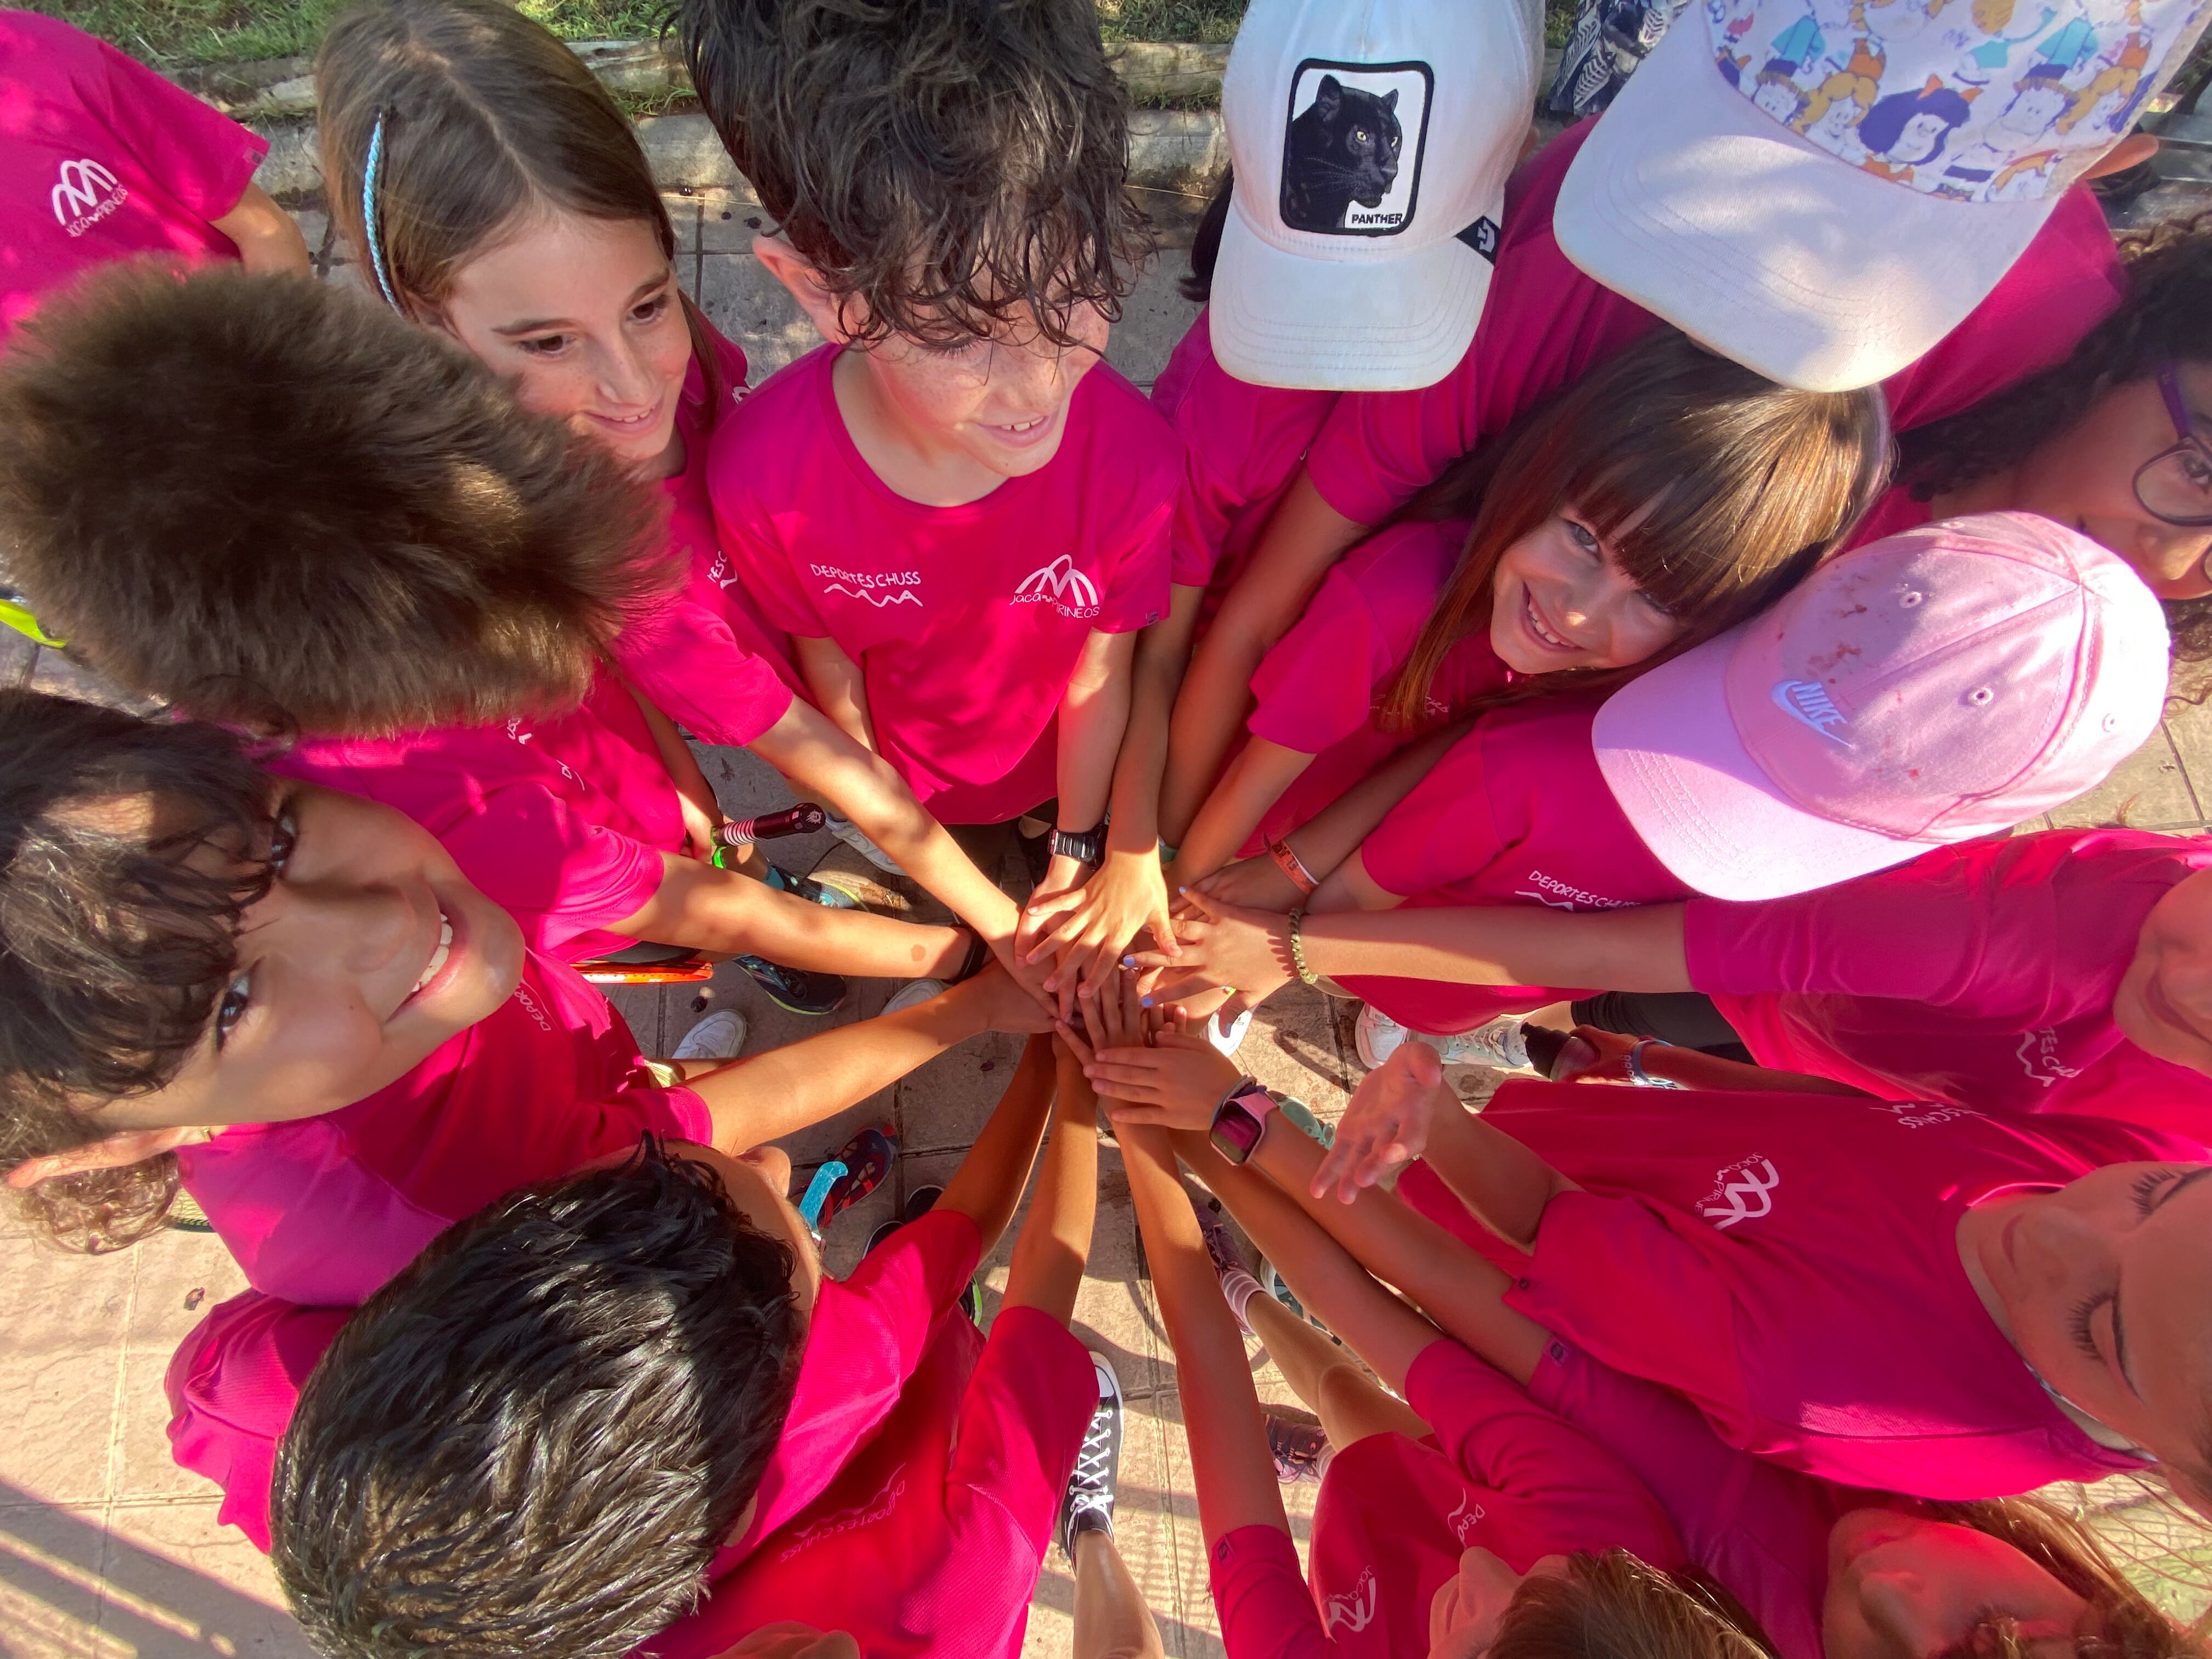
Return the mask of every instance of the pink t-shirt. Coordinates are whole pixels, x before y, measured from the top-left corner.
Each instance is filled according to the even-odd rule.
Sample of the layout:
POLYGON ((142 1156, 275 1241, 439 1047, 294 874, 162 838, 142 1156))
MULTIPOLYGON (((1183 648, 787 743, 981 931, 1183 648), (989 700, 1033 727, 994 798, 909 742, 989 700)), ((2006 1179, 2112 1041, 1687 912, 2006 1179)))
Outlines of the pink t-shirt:
POLYGON ((1241 575, 1258 538, 1298 470, 1316 433, 1337 400, 1334 392, 1259 386, 1242 381, 1223 369, 1212 353, 1207 313, 1201 312, 1180 341, 1152 390, 1152 406, 1169 420, 1183 442, 1185 479, 1173 534, 1173 583, 1224 591, 1241 575))
POLYGON ((1324 1479, 1312 1522, 1310 1585, 1288 1534, 1275 1527, 1243 1527, 1216 1540, 1208 1573, 1230 1659, 1277 1659, 1277 1656, 1363 1656, 1369 1659, 1416 1659, 1428 1653, 1430 1604, 1468 1547, 1486 1547, 1521 1572, 1547 1554, 1623 1548, 1665 1570, 1682 1565, 1685 1551, 1662 1508, 1617 1456, 1530 1399, 1527 1393, 1455 1342, 1442 1340, 1423 1352, 1408 1371, 1406 1400, 1435 1432, 1419 1443, 1393 1431, 1370 1435, 1338 1450, 1324 1479))
MULTIPOLYGON (((1684 898, 1689 891, 1647 848, 1621 811, 1597 766, 1589 733, 1601 698, 1547 698, 1484 716, 1365 840, 1360 855, 1369 878, 1414 908, 1537 903, 1564 910, 1607 909, 1684 898)), ((1471 1030, 1503 1013, 1526 1011, 1590 993, 1563 988, 1476 986, 1409 978, 1360 976, 1343 978, 1344 988, 1413 1030, 1443 1035, 1471 1030)))
POLYGON ((689 1089, 660 1087, 643 1064, 630 1030, 603 995, 561 963, 531 955, 514 992, 486 1018, 446 1042, 395 1083, 337 1112, 287 1121, 231 1127, 178 1152, 182 1181, 257 1289, 303 1305, 357 1306, 447 1226, 518 1187, 565 1174, 592 1158, 633 1147, 646 1133, 696 1141, 712 1133, 705 1104, 689 1089))
POLYGON ((1684 944, 1692 984, 1711 995, 1762 1065, 1833 1078, 1893 1100, 1941 1100, 1990 1110, 2045 1111, 2118 1117, 2212 1146, 2212 1077, 2148 1054, 2127 1040, 2112 1018, 2112 1003, 2150 909, 2179 883, 2212 866, 2212 840, 2121 830, 2064 830, 1978 841, 1930 852, 1906 865, 1816 892, 1759 905, 1694 899, 1685 910, 1684 944))
POLYGON ((435 836, 470 881, 515 916, 532 950, 574 962, 635 944, 605 927, 636 913, 657 891, 664 878, 663 854, 681 851, 684 836, 680 799, 636 700, 614 673, 601 668, 582 706, 568 714, 411 732, 391 738, 305 738, 268 763, 272 772, 374 799, 399 810, 435 836))
POLYGON ((1822 1659, 1821 1611, 1828 1576, 1828 1537, 1834 1522, 1846 1510, 1894 1504, 1890 1496, 1831 1485, 1726 1446, 1683 1396, 1610 1368, 1556 1337, 1547 1346, 1529 1382, 1530 1396, 1614 1454, 1662 1504, 1677 1528, 1689 1559, 1736 1595, 1786 1659, 1822 1659))
POLYGON ((1168 611, 1172 520, 1182 485, 1182 453, 1172 431, 1127 380, 1103 364, 1088 372, 1073 396, 1060 448, 1048 465, 961 507, 925 507, 891 492, 857 451, 836 403, 831 378, 839 348, 825 346, 778 373, 720 426, 710 457, 709 484, 722 543, 769 620, 798 638, 829 638, 860 665, 880 752, 941 823, 1004 822, 1055 795, 1059 703, 1091 631, 1130 632, 1159 620, 1168 611))
MULTIPOLYGON (((658 708, 708 743, 736 746, 749 745, 784 716, 801 687, 787 634, 768 622, 720 543, 708 489, 712 438, 722 411, 708 409, 705 379, 696 362, 687 377, 678 425, 686 444, 685 469, 666 481, 672 544, 689 559, 684 586, 648 618, 634 625, 616 642, 615 654, 624 673, 658 708)), ((747 362, 738 348, 709 328, 709 340, 732 400, 744 397, 747 362)))
MULTIPOLYGON (((1457 564, 1468 527, 1465 521, 1401 524, 1378 532, 1330 570, 1304 616, 1265 657, 1251 681, 1257 704, 1247 724, 1253 735, 1316 757, 1264 817, 1253 850, 1306 823, 1419 733, 1387 729, 1379 720, 1382 708, 1457 564)), ((1425 716, 1431 724, 1447 720, 1474 697, 1500 689, 1511 677, 1489 645, 1486 628, 1456 641, 1439 665, 1431 685, 1425 716)))
POLYGON ((1031 1308, 1000 1312, 985 1341, 957 1309, 945 1316, 928 1352, 878 1432, 846 1462, 814 1502, 759 1545, 737 1570, 718 1576, 702 1607, 647 1645, 656 1659, 710 1659, 760 1625, 785 1619, 852 1633, 866 1656, 940 1656, 944 1659, 1011 1659, 1021 1650, 1030 1603, 1061 1497, 1096 1402, 1094 1376, 1084 1346, 1062 1323, 1031 1308))
MULTIPOLYGON (((1307 475, 1334 510, 1359 523, 1379 524, 1456 459, 1657 325, 1656 317, 1585 276, 1559 248, 1552 222, 1560 182, 1592 125, 1588 121, 1554 139, 1518 173, 1510 186, 1492 291, 1468 354, 1440 382, 1418 392, 1345 394, 1311 445, 1307 475)), ((2042 228, 1983 303, 1923 356, 1885 382, 1893 425, 1903 430, 1960 411, 2062 358, 2118 304, 2122 287, 2117 252, 2100 206, 2087 187, 2064 194, 2042 228)))
POLYGON ((1957 1105, 1879 1103, 1798 1093, 1701 1093, 1690 1099, 1650 1090, 1512 1081, 1499 1089, 1485 1115, 1587 1190, 1562 1193, 1547 1204, 1532 1259, 1508 1303, 1611 1366, 1683 1392, 1728 1444, 1829 1480, 1936 1498, 1984 1498, 2145 1467, 2139 1457, 2097 1444, 2064 1414, 1984 1309, 1956 1253, 1956 1225, 1966 1208, 2015 1188, 2053 1189, 2105 1164, 2143 1160, 2188 1163, 2203 1156, 2190 1144, 2103 1118, 1989 1116, 1957 1105))
MULTIPOLYGON (((983 1339, 954 1306, 980 1255, 980 1235, 972 1220, 947 1212, 907 1227, 866 1258, 848 1280, 823 1279, 808 1328, 792 1404, 757 1492, 756 1518, 744 1538, 718 1558, 717 1574, 740 1565, 763 1538, 816 1503, 852 1456, 890 1417, 919 1367, 950 1365, 964 1379, 983 1339)), ((250 1291, 212 1310, 179 1346, 167 1374, 173 1456, 225 1489, 220 1520, 236 1525, 265 1551, 269 1538, 269 1472, 307 1376, 354 1307, 314 1307, 250 1291)))
POLYGON ((236 246, 210 223, 236 208, 268 143, 115 49, 52 18, 20 10, 0 12, 0 338, 33 309, 40 296, 96 264, 140 254, 160 253, 191 264, 237 257, 236 246))

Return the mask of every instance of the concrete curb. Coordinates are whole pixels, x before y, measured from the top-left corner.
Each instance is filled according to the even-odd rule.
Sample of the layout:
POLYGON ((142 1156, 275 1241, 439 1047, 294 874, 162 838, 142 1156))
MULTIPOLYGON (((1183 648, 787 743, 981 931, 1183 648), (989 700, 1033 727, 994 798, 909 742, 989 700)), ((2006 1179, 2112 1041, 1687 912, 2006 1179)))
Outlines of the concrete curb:
MULTIPOLYGON (((314 101, 310 59, 294 58, 184 70, 172 78, 269 140, 270 149, 255 180, 271 194, 294 202, 319 193, 323 184, 315 157, 314 101)), ((1218 110, 1139 107, 1130 114, 1129 183, 1139 187, 1203 196, 1216 188, 1230 161, 1218 110)), ((695 112, 641 117, 635 124, 658 181, 664 189, 744 187, 742 180, 704 116, 695 112)), ((1113 49, 1116 69, 1136 97, 1157 100, 1217 97, 1229 47, 1168 43, 1132 43, 1113 49)), ((689 91, 681 58, 668 43, 648 41, 572 42, 572 49, 616 93, 647 98, 689 91)), ((1546 86, 1559 56, 1555 48, 1547 54, 1546 86)))

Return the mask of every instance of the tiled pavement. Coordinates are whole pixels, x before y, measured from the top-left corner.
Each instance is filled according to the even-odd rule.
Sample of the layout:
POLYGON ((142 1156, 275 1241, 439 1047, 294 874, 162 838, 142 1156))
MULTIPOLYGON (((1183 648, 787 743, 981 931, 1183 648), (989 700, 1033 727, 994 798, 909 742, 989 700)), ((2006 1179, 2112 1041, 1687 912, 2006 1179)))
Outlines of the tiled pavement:
MULTIPOLYGON (((213 1489, 169 1462, 161 1378, 172 1349, 205 1309, 242 1288, 239 1273, 211 1237, 170 1231, 127 1253, 97 1259, 63 1256, 33 1243, 9 1215, 0 1220, 0 1655, 10 1659, 306 1656, 259 1553, 216 1520, 213 1489)), ((1076 1316, 1080 1335, 1114 1360, 1130 1403, 1117 1530, 1122 1551, 1158 1618, 1168 1653, 1193 1659, 1220 1653, 1182 1429, 1173 1355, 1165 1347, 1116 1153, 1104 1146, 1097 1235, 1076 1316)), ((966 1043, 791 1146, 803 1173, 867 1121, 891 1122, 902 1148, 894 1181, 831 1230, 831 1268, 848 1270, 866 1236, 911 1187, 944 1177, 1013 1070, 1017 1041, 989 1036, 966 1043)), ((758 210, 730 191, 670 197, 680 240, 682 279, 715 323, 745 348, 757 381, 812 345, 812 331, 747 250, 758 210)), ((2212 709, 2178 708, 2158 735, 2104 787, 2052 817, 2062 824, 2112 822, 2201 834, 2212 813, 2212 709)), ((1333 1121, 1355 1075, 1348 1007, 1285 993, 1256 1019, 1242 1058, 1266 1084, 1297 1094, 1333 1121)), ((775 1008, 741 975, 725 970, 704 1000, 688 988, 617 995, 647 1052, 666 1053, 707 1006, 739 1007, 751 1023, 748 1053, 822 1029, 775 1008)), ((1114 337, 1108 359, 1140 386, 1149 386, 1194 312, 1172 289, 1181 257, 1170 252, 1148 273, 1114 337)), ((709 750, 707 770, 732 815, 787 802, 784 781, 742 750, 709 750)), ((65 660, 0 629, 0 683, 100 696, 100 688, 65 660)), ((1039 1584, 1026 1652, 1039 1656, 1070 1651, 1073 1579, 1055 1550, 1039 1584)), ((780 863, 860 870, 857 858, 824 836, 774 846, 780 863)), ((332 280, 352 280, 312 211, 299 216, 332 280)), ((861 982, 837 1021, 874 1013, 890 988, 861 982)), ((1279 1376, 1256 1350, 1254 1366, 1267 1400, 1294 1403, 1279 1376)), ((1167 198, 1151 204, 1172 232, 1197 204, 1167 198)), ((1005 1282, 1006 1245, 986 1266, 986 1311, 1005 1282)), ((2131 1538, 2138 1554, 2187 1548, 2185 1537, 2131 1538)), ((1312 1507, 1310 1487, 1287 1493, 1301 1537, 1312 1507)), ((981 855, 1012 858, 1011 848, 979 846, 981 855)))

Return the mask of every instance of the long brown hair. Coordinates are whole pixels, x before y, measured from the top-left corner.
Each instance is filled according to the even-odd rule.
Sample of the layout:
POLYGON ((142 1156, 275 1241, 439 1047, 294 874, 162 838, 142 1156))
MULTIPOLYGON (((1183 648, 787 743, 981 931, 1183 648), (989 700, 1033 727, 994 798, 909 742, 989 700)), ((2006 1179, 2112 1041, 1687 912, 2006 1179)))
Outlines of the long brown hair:
MULTIPOLYGON (((1980 1501, 1929 1504, 1927 1510, 1935 1518, 1972 1528, 2014 1547, 2089 1604, 2087 1625, 2076 1636, 2076 1651, 2085 1659, 2204 1659, 2206 1647, 2201 1626, 2185 1629, 2155 1606, 2126 1576, 2098 1535, 2083 1521, 2033 1495, 1980 1501)), ((2029 1659, 2030 1643, 2003 1618, 1990 1618, 1943 1659, 2029 1659)))
POLYGON ((1578 1552, 1568 1558, 1565 1575, 1527 1577, 1504 1613, 1486 1659, 1775 1659, 1776 1649, 1754 1619, 1729 1590, 1694 1567, 1666 1572, 1625 1550, 1578 1552))
POLYGON ((1667 651, 1643 663, 1612 670, 1573 670, 1532 677, 1482 702, 1512 702, 1575 687, 1608 688, 1753 616, 1802 578, 1850 532, 1886 482, 1890 451, 1887 412, 1879 389, 1827 394, 1785 388, 1698 347, 1677 331, 1663 328, 1601 365, 1499 436, 1455 462, 1408 507, 1401 518, 1474 520, 1455 573, 1387 697, 1382 723, 1403 731, 1423 724, 1431 685, 1444 658, 1462 636, 1488 628, 1493 573, 1507 549, 1569 506, 1606 541, 1628 577, 1686 626, 1667 651))
MULTIPOLYGON (((673 261, 677 239, 647 161, 628 120, 597 78, 551 33, 501 0, 367 0, 337 17, 326 33, 316 61, 320 157, 334 221, 356 252, 373 291, 388 279, 397 307, 422 323, 441 312, 459 269, 538 207, 550 206, 590 219, 648 223, 665 256, 673 261), (363 173, 380 119, 373 247, 363 222, 363 173)), ((683 308, 713 416, 727 396, 705 321, 687 296, 683 308)))

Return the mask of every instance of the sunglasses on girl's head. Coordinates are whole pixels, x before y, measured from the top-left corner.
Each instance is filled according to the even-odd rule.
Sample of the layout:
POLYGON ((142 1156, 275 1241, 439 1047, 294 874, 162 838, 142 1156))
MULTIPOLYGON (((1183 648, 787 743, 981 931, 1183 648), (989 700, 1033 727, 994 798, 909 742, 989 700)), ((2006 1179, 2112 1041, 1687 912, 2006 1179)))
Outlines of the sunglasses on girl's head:
POLYGON ((2141 506, 2160 520, 2180 526, 2212 526, 2212 443, 2198 432, 2180 387, 2177 364, 2169 360, 2160 364, 2156 378, 2167 411, 2173 424, 2178 441, 2145 462, 2135 475, 2132 489, 2141 506))

